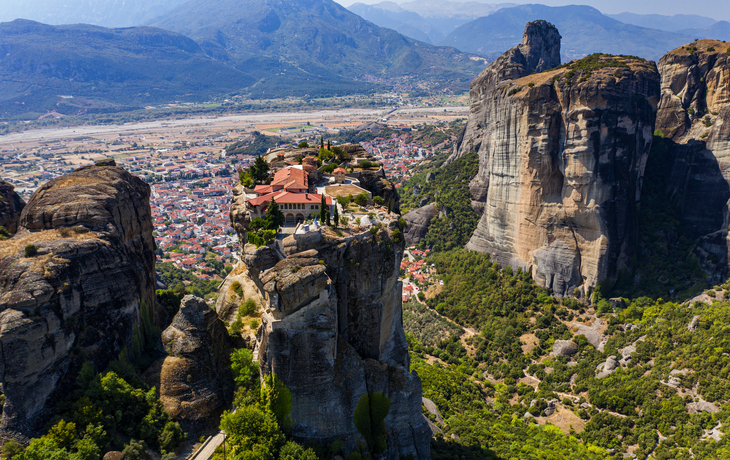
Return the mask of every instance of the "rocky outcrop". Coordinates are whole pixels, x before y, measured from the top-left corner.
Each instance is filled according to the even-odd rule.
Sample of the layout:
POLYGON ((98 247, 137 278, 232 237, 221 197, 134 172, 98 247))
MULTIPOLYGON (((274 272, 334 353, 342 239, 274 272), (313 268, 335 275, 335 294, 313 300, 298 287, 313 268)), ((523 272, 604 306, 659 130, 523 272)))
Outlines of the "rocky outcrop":
MULTIPOLYGON (((487 106, 491 103, 492 92, 498 83, 523 77, 536 72, 540 72, 560 66, 560 53, 561 37, 556 27, 546 21, 532 21, 526 25, 522 43, 506 52, 496 60, 489 64, 470 85, 470 115, 466 125, 455 146, 455 155, 447 161, 452 161, 456 158, 473 150, 479 151, 485 125, 484 114, 487 106)), ((472 196, 478 199, 479 193, 472 190, 472 196)))
POLYGON ((658 112, 656 128, 664 136, 668 151, 666 155, 667 171, 667 196, 679 205, 681 222, 691 238, 700 238, 697 247, 697 254, 703 262, 703 266, 723 279, 727 276, 728 256, 727 228, 730 223, 730 213, 728 203, 730 196, 730 60, 727 43, 707 39, 696 41, 667 53, 658 63, 662 94, 658 112))
POLYGON ((398 280, 404 242, 393 242, 392 233, 399 226, 396 220, 385 220, 376 235, 368 231, 343 238, 321 237, 317 238, 289 237, 285 240, 286 257, 271 268, 248 270, 266 302, 257 339, 258 358, 262 374, 275 373, 291 390, 293 398, 291 416, 294 421, 292 436, 303 441, 312 440, 325 444, 340 438, 352 452, 357 449, 357 441, 362 439, 353 422, 354 411, 361 397, 368 392, 382 392, 390 399, 391 407, 385 422, 388 434, 388 459, 397 459, 410 455, 415 459, 430 459, 430 428, 421 413, 421 385, 418 376, 411 372, 402 320, 401 300, 403 284, 398 280))
POLYGON ((578 345, 574 342, 570 340, 556 340, 553 345, 552 354, 555 356, 569 356, 575 354, 579 349, 578 345))
POLYGON ((160 400, 167 412, 187 429, 199 426, 217 426, 218 418, 224 409, 228 409, 233 397, 233 380, 230 368, 230 356, 232 349, 225 324, 203 299, 187 294, 181 301, 180 309, 169 326, 162 332, 161 341, 169 356, 155 363, 145 373, 150 383, 159 389, 160 400))
POLYGON ((91 361, 97 370, 101 370, 137 337, 137 343, 144 342, 155 320, 155 250, 149 204, 150 190, 148 185, 118 166, 87 166, 46 183, 35 192, 21 214, 17 234, 0 245, 0 376, 5 397, 0 435, 23 440, 37 433, 51 413, 54 403, 72 389, 83 361, 91 361), (35 256, 30 244, 38 248, 35 256))
POLYGON ((439 213, 437 208, 433 204, 429 204, 411 211, 402 216, 407 224, 405 232, 405 239, 408 246, 418 244, 428 231, 431 220, 439 213))
MULTIPOLYGON (((636 229, 636 204, 639 199, 643 174, 653 135, 656 108, 659 98, 659 77, 652 63, 638 59, 594 55, 564 67, 512 80, 500 80, 499 76, 521 75, 532 68, 512 64, 512 50, 493 64, 472 86, 472 104, 466 132, 455 156, 475 150, 479 153, 479 172, 470 185, 472 198, 483 203, 483 212, 477 228, 467 245, 468 249, 489 253, 499 264, 531 270, 534 279, 559 295, 572 294, 577 287, 588 292, 602 280, 615 280, 619 269, 627 267, 634 252, 636 229)), ((540 43, 554 43, 560 36, 552 29, 542 30, 540 43)), ((553 62, 552 53, 542 59, 530 58, 527 62, 553 62)))
POLYGON ((4 180, 0 179, 0 227, 4 227, 11 234, 15 233, 17 229, 17 224, 21 213, 26 204, 18 194, 14 190, 14 186, 10 183, 4 180))
POLYGON ((361 187, 371 192, 373 197, 378 196, 384 198, 384 206, 389 208, 393 212, 400 213, 399 200, 399 196, 397 190, 392 182, 386 178, 385 172, 382 168, 378 170, 364 170, 353 173, 349 173, 348 176, 358 179, 361 187))

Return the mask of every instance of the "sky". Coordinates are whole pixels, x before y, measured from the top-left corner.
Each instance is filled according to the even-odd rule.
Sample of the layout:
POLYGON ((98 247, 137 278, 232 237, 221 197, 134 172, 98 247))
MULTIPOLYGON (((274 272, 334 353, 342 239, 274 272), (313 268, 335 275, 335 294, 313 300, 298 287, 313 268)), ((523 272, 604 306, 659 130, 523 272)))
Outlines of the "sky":
MULTIPOLYGON (((477 0, 466 0, 470 1, 479 1, 483 3, 500 3, 505 2, 521 4, 536 3, 552 6, 560 6, 577 4, 593 6, 605 14, 615 14, 625 12, 629 12, 641 14, 659 14, 663 15, 686 14, 693 14, 712 18, 716 20, 730 20, 730 0, 612 0, 608 1, 602 0, 582 0, 578 1, 562 0, 496 0, 481 1, 477 0)), ((384 0, 334 0, 345 6, 358 2, 370 4, 378 3, 384 0)), ((412 0, 389 0, 398 3, 412 0)))

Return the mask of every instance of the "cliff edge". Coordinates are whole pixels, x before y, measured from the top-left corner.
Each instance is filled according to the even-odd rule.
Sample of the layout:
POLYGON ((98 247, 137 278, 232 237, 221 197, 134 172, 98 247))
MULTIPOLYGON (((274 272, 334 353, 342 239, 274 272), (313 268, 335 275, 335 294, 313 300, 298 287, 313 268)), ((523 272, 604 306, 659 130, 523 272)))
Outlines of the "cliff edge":
POLYGON ((0 379, 6 399, 0 424, 0 436, 24 441, 37 434, 52 413, 53 405, 72 388, 82 363, 89 360, 97 371, 102 370, 137 338, 142 343, 155 320, 154 243, 149 203, 150 187, 111 161, 102 165, 82 167, 70 174, 51 180, 35 192, 20 216, 17 234, 0 244, 0 379))
MULTIPOLYGON (((596 54, 549 71, 523 76, 531 67, 513 65, 512 49, 483 72, 495 78, 478 78, 472 86, 473 101, 465 135, 458 144, 455 157, 475 149, 479 155, 479 172, 470 185, 472 198, 482 203, 484 210, 478 226, 466 248, 489 253, 500 264, 531 270, 534 279, 559 295, 572 294, 577 288, 587 293, 602 280, 615 280, 618 270, 628 266, 635 247, 636 223, 636 204, 639 199, 643 174, 653 135, 655 118, 660 95, 659 76, 653 63, 636 58, 596 54), (503 80, 513 75, 521 78, 503 80)), ((541 43, 560 40, 556 30, 541 28, 541 43)), ((554 62, 550 53, 541 60, 534 58, 529 62, 554 62)), ((526 29, 526 40, 533 28, 532 23, 526 29)))
POLYGON ((262 374, 275 373, 292 392, 293 437, 303 442, 312 440, 324 445, 338 439, 344 441, 347 449, 354 452, 363 440, 354 423, 355 410, 364 394, 381 392, 390 400, 390 410, 385 420, 387 435, 386 458, 395 460, 411 455, 413 459, 430 459, 430 431, 421 411, 421 385, 419 377, 411 372, 406 339, 402 324, 402 284, 398 279, 404 244, 396 214, 390 214, 372 226, 360 227, 353 223, 338 236, 326 229, 287 236, 276 251, 269 247, 256 248, 250 244, 246 245, 243 256, 247 269, 247 278, 253 283, 264 303, 262 322, 257 334, 257 354, 262 374))

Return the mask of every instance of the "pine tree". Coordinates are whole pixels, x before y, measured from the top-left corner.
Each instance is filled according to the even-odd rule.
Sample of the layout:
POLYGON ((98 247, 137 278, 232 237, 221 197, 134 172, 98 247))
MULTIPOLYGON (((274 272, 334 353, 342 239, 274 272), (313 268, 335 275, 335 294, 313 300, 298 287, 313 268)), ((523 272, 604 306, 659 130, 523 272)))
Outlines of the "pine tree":
POLYGON ((256 183, 261 183, 265 182, 268 178, 269 166, 268 162, 262 157, 258 156, 255 161, 253 165, 251 166, 249 171, 251 176, 256 183))

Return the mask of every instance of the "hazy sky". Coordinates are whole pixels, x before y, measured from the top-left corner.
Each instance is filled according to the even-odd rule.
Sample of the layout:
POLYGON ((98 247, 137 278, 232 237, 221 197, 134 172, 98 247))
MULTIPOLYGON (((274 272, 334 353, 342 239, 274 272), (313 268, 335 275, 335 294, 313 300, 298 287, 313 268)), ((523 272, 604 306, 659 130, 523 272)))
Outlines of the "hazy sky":
MULTIPOLYGON (((479 1, 483 3, 501 3, 505 2, 522 4, 537 3, 552 6, 560 6, 572 4, 583 4, 592 6, 606 14, 614 14, 624 12, 630 12, 642 14, 660 14, 664 15, 685 14, 692 14, 709 17, 718 20, 730 20, 730 0, 612 0, 608 1, 592 0, 571 1, 567 0, 537 0, 533 1, 515 0, 467 0, 471 1, 479 1)), ((334 0, 346 6, 359 2, 371 4, 378 3, 383 0, 334 0)), ((390 0, 399 3, 412 0, 390 0)))

